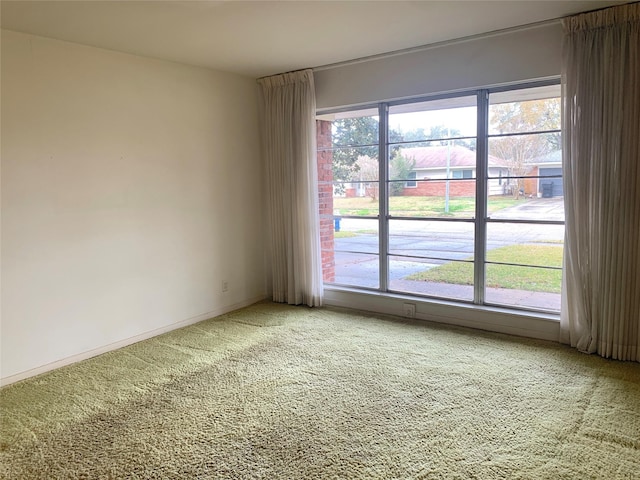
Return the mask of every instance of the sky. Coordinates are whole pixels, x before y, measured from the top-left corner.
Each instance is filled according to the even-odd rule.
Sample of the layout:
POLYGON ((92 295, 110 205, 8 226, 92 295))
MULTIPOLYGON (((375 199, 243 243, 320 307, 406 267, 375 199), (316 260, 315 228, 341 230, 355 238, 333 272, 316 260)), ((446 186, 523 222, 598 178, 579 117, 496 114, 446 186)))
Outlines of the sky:
POLYGON ((449 127, 453 130, 459 130, 463 136, 476 136, 477 111, 476 107, 461 107, 442 110, 436 110, 401 113, 394 113, 392 109, 389 116, 389 125, 390 129, 399 130, 406 132, 422 128, 428 132, 431 127, 441 125, 449 127))

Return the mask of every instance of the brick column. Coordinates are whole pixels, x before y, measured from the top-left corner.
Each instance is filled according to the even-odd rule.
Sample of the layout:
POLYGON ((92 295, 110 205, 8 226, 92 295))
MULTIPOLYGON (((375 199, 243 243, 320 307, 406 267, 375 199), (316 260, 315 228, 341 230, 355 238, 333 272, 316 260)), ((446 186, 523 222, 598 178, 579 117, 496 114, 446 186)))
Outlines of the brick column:
POLYGON ((330 148, 332 145, 332 122, 328 121, 316 120, 316 127, 317 143, 318 151, 317 155, 318 177, 319 203, 320 229, 320 235, 322 254, 323 281, 332 283, 335 279, 334 233, 333 198, 333 180, 332 165, 333 157, 330 148))

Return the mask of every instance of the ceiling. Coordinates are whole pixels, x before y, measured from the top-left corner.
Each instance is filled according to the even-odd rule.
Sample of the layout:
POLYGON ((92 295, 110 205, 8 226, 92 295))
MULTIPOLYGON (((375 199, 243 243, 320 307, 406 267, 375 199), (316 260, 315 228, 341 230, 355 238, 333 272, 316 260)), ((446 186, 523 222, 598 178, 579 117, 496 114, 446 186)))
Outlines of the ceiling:
POLYGON ((620 1, 401 1, 236 1, 21 1, 1 0, 1 28, 129 53, 259 77, 309 67, 315 67, 557 18, 585 11, 628 2, 620 1))

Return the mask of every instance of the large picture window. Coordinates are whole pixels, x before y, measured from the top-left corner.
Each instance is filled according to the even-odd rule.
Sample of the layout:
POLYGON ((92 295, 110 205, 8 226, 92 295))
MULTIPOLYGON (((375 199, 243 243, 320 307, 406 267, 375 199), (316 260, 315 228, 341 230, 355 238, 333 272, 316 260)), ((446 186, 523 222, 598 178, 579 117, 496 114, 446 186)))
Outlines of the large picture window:
POLYGON ((458 95, 380 104, 365 109, 318 113, 318 147, 324 275, 325 282, 331 285, 539 311, 558 312, 560 308, 564 223, 560 129, 560 85, 550 83, 484 90, 458 95))

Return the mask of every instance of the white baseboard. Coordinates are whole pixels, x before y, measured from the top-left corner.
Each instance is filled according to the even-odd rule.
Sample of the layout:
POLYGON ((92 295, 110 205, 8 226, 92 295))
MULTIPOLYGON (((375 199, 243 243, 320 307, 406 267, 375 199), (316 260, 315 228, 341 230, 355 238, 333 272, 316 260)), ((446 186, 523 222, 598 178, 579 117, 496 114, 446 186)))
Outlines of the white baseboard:
POLYGON ((256 303, 265 299, 264 295, 230 305, 224 306, 214 310, 156 329, 81 353, 38 367, 22 372, 5 377, 0 379, 0 386, 8 385, 33 376, 37 375, 68 365, 97 356, 168 332, 174 330, 194 324, 256 303))
POLYGON ((415 319, 513 335, 544 340, 559 341, 559 317, 555 315, 462 304, 451 302, 423 299, 418 300, 414 297, 405 297, 398 295, 373 292, 362 292, 345 289, 325 289, 324 305, 342 307, 364 311, 399 316, 403 316, 403 303, 410 303, 416 306, 415 319))
MULTIPOLYGON (((416 304, 416 319, 532 338, 555 341, 559 341, 559 322, 557 316, 514 311, 503 309, 425 300, 418 301, 415 297, 404 297, 396 295, 352 291, 339 289, 325 289, 324 305, 349 308, 358 310, 391 315, 402 316, 404 302, 416 304)), ((200 322, 250 305, 263 300, 267 297, 260 296, 231 305, 226 306, 176 323, 147 332, 48 364, 0 379, 0 387, 80 361, 145 340, 170 331, 200 322)))

